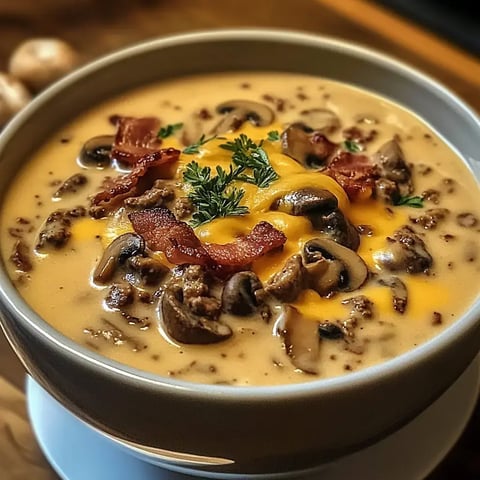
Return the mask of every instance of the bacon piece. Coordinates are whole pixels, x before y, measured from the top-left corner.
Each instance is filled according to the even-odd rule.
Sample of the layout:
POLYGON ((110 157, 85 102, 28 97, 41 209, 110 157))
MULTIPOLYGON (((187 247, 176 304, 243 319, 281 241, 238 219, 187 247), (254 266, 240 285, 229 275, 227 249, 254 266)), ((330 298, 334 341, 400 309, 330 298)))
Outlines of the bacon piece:
POLYGON ((181 152, 173 148, 159 150, 140 158, 136 163, 134 167, 129 173, 114 179, 108 179, 103 185, 104 190, 96 194, 93 198, 91 203, 95 206, 101 205, 105 207, 116 204, 122 200, 137 193, 136 188, 141 178, 145 176, 152 168, 168 163, 177 161, 181 152))
POLYGON ((262 221, 255 226, 250 233, 229 244, 205 244, 205 248, 214 262, 220 265, 236 267, 243 267, 270 251, 283 245, 286 241, 285 235, 280 231, 276 229, 268 222, 262 221))
POLYGON ((145 117, 141 118, 129 117, 118 117, 116 120, 117 130, 114 143, 111 154, 111 158, 121 163, 129 165, 135 165, 140 158, 148 154, 154 153, 161 148, 162 140, 157 136, 160 124, 160 119, 153 117, 145 117))
POLYGON ((178 221, 172 212, 165 208, 155 208, 133 212, 128 215, 135 231, 143 237, 148 247, 153 250, 164 252, 168 260, 174 264, 190 264, 207 265, 212 264, 212 260, 193 230, 188 224, 182 221, 178 221))
POLYGON ((326 169, 322 172, 328 175, 337 181, 345 191, 350 199, 355 200, 368 198, 372 195, 375 179, 378 178, 378 172, 375 166, 367 156, 339 150, 330 159, 326 169))
POLYGON ((167 209, 160 207, 131 213, 129 217, 135 231, 143 237, 148 247, 154 250, 164 252, 168 260, 172 263, 180 265, 185 264, 194 264, 205 265, 218 272, 232 272, 246 267, 252 262, 269 251, 282 246, 286 240, 285 235, 267 222, 259 222, 248 235, 239 238, 233 242, 226 244, 202 244, 190 226, 184 222, 177 220, 173 214, 167 209))

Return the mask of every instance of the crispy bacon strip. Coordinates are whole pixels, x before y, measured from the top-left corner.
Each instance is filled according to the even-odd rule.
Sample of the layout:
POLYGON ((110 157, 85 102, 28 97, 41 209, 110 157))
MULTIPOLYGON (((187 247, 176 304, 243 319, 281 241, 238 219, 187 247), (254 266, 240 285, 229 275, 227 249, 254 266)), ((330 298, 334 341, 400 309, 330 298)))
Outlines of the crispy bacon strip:
POLYGON ((376 167, 372 163, 369 157, 344 151, 337 151, 329 160, 326 169, 322 172, 330 176, 338 182, 345 191, 351 200, 364 199, 370 197, 373 191, 375 178, 378 178, 378 172, 376 167))
POLYGON ((153 117, 145 117, 141 118, 127 117, 119 117, 116 120, 117 130, 114 143, 111 154, 112 159, 124 164, 131 165, 135 165, 140 158, 158 151, 163 141, 157 136, 160 124, 160 119, 153 117))
POLYGON ((214 262, 220 265, 236 267, 243 267, 270 251, 283 245, 286 241, 285 235, 280 231, 276 229, 268 222, 262 221, 255 226, 250 233, 229 244, 205 244, 205 248, 214 262))
POLYGON ((283 245, 286 240, 285 235, 267 222, 260 222, 253 229, 251 233, 228 244, 204 244, 200 241, 191 227, 184 222, 178 221, 168 209, 162 208, 155 208, 131 213, 129 217, 135 231, 143 237, 148 247, 154 250, 164 252, 168 260, 174 264, 196 264, 208 266, 213 269, 222 268, 237 270, 245 267, 258 258, 268 252, 283 245))
POLYGON ((167 209, 158 207, 158 208, 136 211, 129 214, 129 218, 135 231, 143 237, 148 247, 153 250, 164 252, 167 258, 171 263, 178 264, 192 264, 207 265, 213 262, 193 230, 187 223, 177 220, 173 213, 167 209))
POLYGON ((136 188, 139 182, 152 168, 168 163, 177 161, 181 152, 173 148, 169 148, 156 151, 140 158, 136 163, 134 167, 129 173, 114 179, 110 179, 103 184, 104 190, 96 194, 92 200, 92 205, 98 206, 99 205, 105 206, 109 204, 112 204, 136 193, 136 188))

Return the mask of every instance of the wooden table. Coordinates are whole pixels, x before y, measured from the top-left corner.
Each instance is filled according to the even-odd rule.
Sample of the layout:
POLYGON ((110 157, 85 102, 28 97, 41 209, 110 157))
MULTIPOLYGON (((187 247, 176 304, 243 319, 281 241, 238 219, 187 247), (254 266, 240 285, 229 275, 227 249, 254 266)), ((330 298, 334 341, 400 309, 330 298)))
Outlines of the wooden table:
MULTIPOLYGON (((0 3, 0 70, 4 69, 10 51, 23 39, 33 36, 59 36, 75 45, 86 60, 131 43, 168 34, 210 28, 256 26, 295 29, 343 38, 381 50, 417 67, 444 83, 480 112, 480 61, 449 43, 369 1, 361 0, 140 0, 135 1, 123 0, 79 0, 72 2, 65 0, 16 0, 0 3)), ((429 480, 458 479, 480 479, 480 404, 460 441, 438 468, 430 475, 429 480)), ((0 334, 0 375, 18 386, 23 386, 23 370, 0 334)))

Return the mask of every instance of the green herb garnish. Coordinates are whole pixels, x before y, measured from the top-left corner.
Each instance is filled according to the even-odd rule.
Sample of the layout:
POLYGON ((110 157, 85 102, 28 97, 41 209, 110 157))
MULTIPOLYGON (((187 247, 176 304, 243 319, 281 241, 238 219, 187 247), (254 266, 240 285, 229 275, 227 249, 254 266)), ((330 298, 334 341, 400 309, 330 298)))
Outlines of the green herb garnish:
POLYGON ((267 140, 271 142, 279 141, 280 139, 280 135, 278 131, 274 130, 270 131, 269 131, 267 135, 267 140))
POLYGON ((362 151, 363 150, 362 146, 358 143, 352 140, 345 140, 342 144, 343 148, 347 151, 353 153, 357 153, 362 151))
POLYGON ((167 138, 182 128, 183 128, 183 123, 177 123, 175 124, 169 124, 165 127, 161 127, 157 134, 159 138, 163 139, 167 138))
POLYGON ((183 151, 184 154, 198 154, 199 152, 199 148, 217 137, 216 135, 206 138, 205 134, 202 134, 198 141, 186 147, 183 151))
POLYGON ((424 206, 422 197, 418 196, 400 196, 394 203, 395 206, 409 206, 415 208, 421 208, 424 206))
POLYGON ((239 172, 238 179, 248 183, 256 185, 261 188, 269 187, 270 183, 280 178, 271 165, 266 151, 262 148, 263 139, 258 145, 244 134, 241 134, 232 141, 220 145, 221 148, 232 152, 232 159, 234 164, 238 167, 242 167, 243 171, 248 169, 252 170, 250 175, 239 172))
POLYGON ((237 179, 240 171, 244 170, 240 167, 234 168, 230 165, 229 171, 224 170, 219 166, 216 167, 217 176, 212 176, 210 167, 201 167, 197 162, 193 161, 186 165, 183 175, 184 182, 190 184, 192 188, 187 197, 195 204, 197 211, 192 214, 191 226, 195 227, 211 221, 216 218, 234 215, 243 215, 249 213, 248 207, 239 205, 245 193, 244 189, 239 189, 230 185, 233 181, 237 179))

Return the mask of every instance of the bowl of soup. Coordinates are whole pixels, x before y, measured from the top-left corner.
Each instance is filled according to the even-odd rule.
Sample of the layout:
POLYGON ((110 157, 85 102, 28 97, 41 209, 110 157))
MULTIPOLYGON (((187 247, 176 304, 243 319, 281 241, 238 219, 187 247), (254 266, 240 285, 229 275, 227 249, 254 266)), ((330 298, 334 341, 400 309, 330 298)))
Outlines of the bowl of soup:
POLYGON ((84 67, 49 88, 8 125, 0 138, 1 186, 1 326, 29 373, 68 409, 130 453, 169 468, 225 478, 231 474, 274 473, 311 468, 371 444, 412 419, 449 387, 478 353, 480 342, 478 286, 480 225, 478 149, 479 121, 471 110, 440 84, 407 66, 379 53, 337 40, 292 32, 242 30, 195 33, 151 41, 110 55, 84 67))

